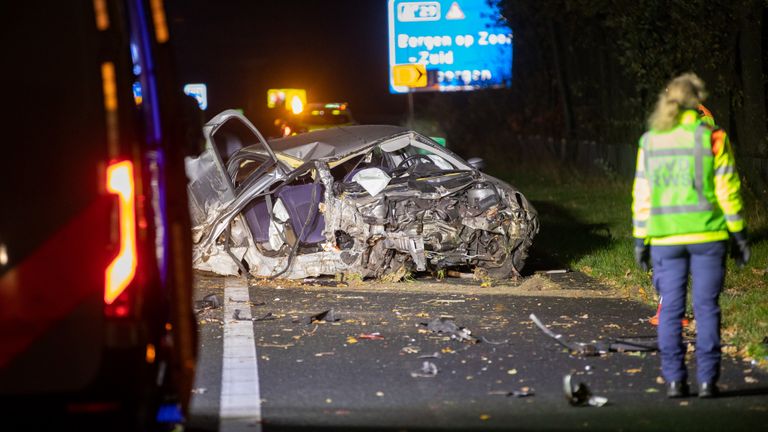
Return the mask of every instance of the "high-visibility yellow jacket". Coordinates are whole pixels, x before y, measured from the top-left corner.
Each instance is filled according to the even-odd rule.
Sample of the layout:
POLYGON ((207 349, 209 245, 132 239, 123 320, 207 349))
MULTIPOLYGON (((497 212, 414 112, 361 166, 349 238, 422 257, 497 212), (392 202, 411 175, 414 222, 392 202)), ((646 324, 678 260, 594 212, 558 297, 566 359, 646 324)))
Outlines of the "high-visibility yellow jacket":
POLYGON ((728 232, 740 232, 746 227, 740 214, 743 206, 740 191, 740 184, 730 143, 725 132, 702 122, 695 111, 689 110, 682 114, 680 124, 669 131, 648 131, 640 140, 633 191, 633 235, 637 238, 645 238, 653 245, 694 244, 728 239, 728 232), (698 143, 704 152, 694 153, 698 143))

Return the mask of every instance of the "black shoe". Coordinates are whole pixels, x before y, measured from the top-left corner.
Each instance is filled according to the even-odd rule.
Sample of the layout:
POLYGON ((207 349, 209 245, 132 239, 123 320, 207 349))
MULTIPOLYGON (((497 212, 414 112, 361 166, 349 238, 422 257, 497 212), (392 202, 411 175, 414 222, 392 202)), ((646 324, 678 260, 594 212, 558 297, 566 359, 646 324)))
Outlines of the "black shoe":
POLYGON ((667 383, 667 398, 680 398, 688 396, 689 392, 689 388, 687 383, 683 381, 672 381, 667 383))
POLYGON ((699 388, 698 395, 699 398, 713 398, 718 396, 719 390, 716 384, 711 382, 705 382, 699 384, 699 388))

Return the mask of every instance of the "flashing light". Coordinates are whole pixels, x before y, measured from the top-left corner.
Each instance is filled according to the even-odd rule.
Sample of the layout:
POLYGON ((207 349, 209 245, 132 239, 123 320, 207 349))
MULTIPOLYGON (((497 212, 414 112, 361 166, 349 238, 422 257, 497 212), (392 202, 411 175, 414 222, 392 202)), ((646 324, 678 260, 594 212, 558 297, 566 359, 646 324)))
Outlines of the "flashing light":
POLYGON ((291 109, 293 113, 293 114, 297 115, 301 113, 304 109, 304 105, 301 99, 298 95, 294 95, 291 101, 291 109))
POLYGON ((118 196, 119 204, 120 249, 116 258, 110 263, 105 272, 105 281, 104 302, 109 305, 113 303, 135 277, 137 264, 136 229, 135 196, 135 186, 133 172, 133 164, 130 160, 111 164, 107 169, 107 191, 118 196))
POLYGON ((101 66, 102 80, 104 104, 105 110, 108 112, 115 112, 117 109, 117 89, 114 63, 110 62, 104 62, 101 66))
POLYGON ((150 4, 152 13, 154 28, 155 26, 155 36, 158 43, 163 43, 167 42, 169 38, 169 34, 163 2, 163 0, 151 0, 150 4))
POLYGON ((307 102, 306 89, 287 88, 282 89, 267 89, 267 107, 271 109, 278 108, 283 108, 288 111, 292 111, 292 106, 296 97, 298 97, 302 104, 302 106, 306 106, 307 102))
POLYGON ((146 349, 145 359, 147 363, 151 364, 155 362, 156 356, 156 349, 154 345, 150 343, 151 344, 147 344, 146 349))
POLYGON ((95 14, 96 24, 98 30, 103 31, 108 29, 110 24, 109 21, 109 16, 107 11, 106 0, 93 0, 94 14, 95 14))

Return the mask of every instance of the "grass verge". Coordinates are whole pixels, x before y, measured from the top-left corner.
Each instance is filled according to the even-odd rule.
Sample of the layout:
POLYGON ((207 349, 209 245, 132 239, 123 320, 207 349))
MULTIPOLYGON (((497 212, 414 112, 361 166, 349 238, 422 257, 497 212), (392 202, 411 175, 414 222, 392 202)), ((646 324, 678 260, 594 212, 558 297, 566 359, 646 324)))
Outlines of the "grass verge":
MULTIPOLYGON (((631 182, 606 176, 588 175, 561 167, 544 172, 521 169, 505 177, 523 192, 539 211, 541 222, 541 232, 535 240, 530 265, 535 270, 543 269, 568 268, 581 271, 624 293, 628 297, 655 306, 657 300, 650 273, 643 272, 635 266, 631 233, 631 182)), ((751 235, 752 260, 745 268, 737 269, 732 259, 728 259, 724 291, 720 298, 723 317, 723 342, 733 346, 735 351, 744 357, 755 359, 764 367, 768 367, 768 307, 768 217, 764 204, 745 192, 746 218, 751 235)))

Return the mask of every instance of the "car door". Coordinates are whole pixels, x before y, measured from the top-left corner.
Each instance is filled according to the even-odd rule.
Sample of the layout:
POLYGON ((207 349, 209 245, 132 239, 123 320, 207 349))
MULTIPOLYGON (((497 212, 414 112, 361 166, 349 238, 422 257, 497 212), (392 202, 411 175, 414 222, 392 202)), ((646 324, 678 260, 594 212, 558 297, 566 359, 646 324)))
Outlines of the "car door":
POLYGON ((202 130, 206 141, 205 149, 197 158, 187 158, 186 166, 189 183, 188 190, 193 228, 193 238, 198 245, 195 249, 195 260, 201 259, 203 255, 211 254, 217 239, 228 230, 231 222, 252 200, 265 192, 272 185, 284 178, 287 170, 279 161, 263 136, 242 114, 235 110, 227 110, 213 117, 202 130))

